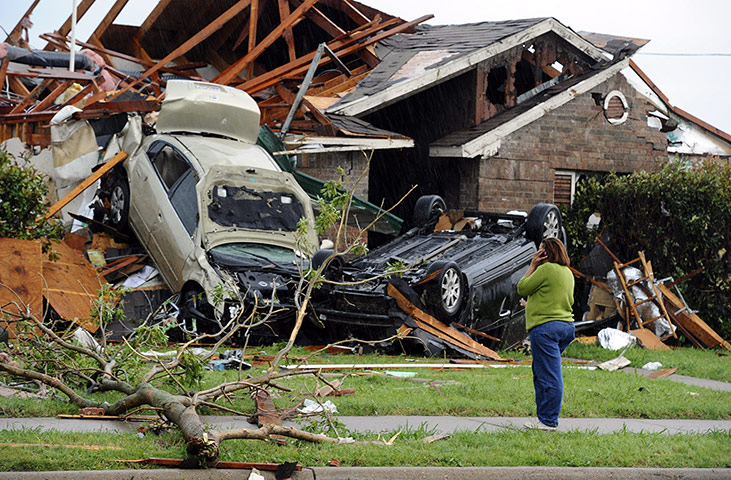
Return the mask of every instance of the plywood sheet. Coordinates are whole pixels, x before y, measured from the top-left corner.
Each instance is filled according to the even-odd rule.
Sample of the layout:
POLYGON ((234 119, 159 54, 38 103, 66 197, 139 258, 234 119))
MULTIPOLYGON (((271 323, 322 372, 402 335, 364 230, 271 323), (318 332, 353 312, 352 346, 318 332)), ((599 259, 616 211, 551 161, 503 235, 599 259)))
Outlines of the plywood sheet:
POLYGON ((665 305, 674 323, 679 324, 708 348, 720 347, 731 351, 731 345, 719 335, 699 317, 694 313, 685 308, 684 302, 663 285, 659 283, 658 288, 662 294, 665 305))
POLYGON ((640 342, 643 347, 652 350, 670 350, 670 347, 664 344, 650 329, 640 328, 629 331, 638 338, 640 342))
MULTIPOLYGON (((43 287, 42 276, 41 247, 40 242, 36 241, 5 238, 0 238, 0 283, 4 286, 0 287, 0 305, 4 310, 17 311, 18 307, 13 306, 12 302, 23 308, 19 303, 19 298, 32 313, 38 316, 42 316, 42 295, 43 287)), ((0 322, 4 328, 8 328, 8 322, 0 322)), ((10 324, 9 331, 14 332, 14 328, 10 324)))
POLYGON ((45 257, 43 261, 43 276, 47 285, 46 295, 49 303, 62 318, 69 320, 75 320, 92 333, 99 327, 91 322, 91 308, 102 283, 106 283, 86 259, 83 254, 62 242, 53 245, 53 249, 58 253, 58 259, 52 262, 45 257))

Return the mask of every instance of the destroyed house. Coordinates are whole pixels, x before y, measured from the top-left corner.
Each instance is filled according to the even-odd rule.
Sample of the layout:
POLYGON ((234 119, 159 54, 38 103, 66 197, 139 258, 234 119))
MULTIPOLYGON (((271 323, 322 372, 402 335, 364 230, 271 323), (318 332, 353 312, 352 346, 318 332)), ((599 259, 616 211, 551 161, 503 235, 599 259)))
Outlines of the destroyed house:
MULTIPOLYGON (((381 42, 382 61, 355 91, 328 108, 328 116, 352 115, 385 129, 401 132, 414 140, 415 147, 410 150, 375 152, 369 183, 371 201, 391 203, 412 184, 419 184, 419 193, 439 193, 452 207, 496 211, 528 208, 539 201, 570 205, 577 180, 584 175, 656 169, 670 157, 688 150, 681 140, 700 136, 705 141, 693 153, 724 155, 731 153, 730 136, 674 107, 628 57, 647 41, 618 38, 600 48, 552 18, 544 18, 463 25, 418 26, 415 34, 399 34, 381 42), (395 164, 399 175, 392 174, 395 164)), ((407 206, 398 212, 407 215, 407 206)))
MULTIPOLYGON (((670 158, 731 154, 731 136, 673 106, 652 81, 629 58, 646 40, 577 32, 551 17, 457 25, 427 25, 430 15, 407 21, 353 0, 223 0, 201 3, 184 0, 160 0, 138 27, 114 23, 127 1, 116 0, 88 40, 76 44, 99 58, 100 71, 65 72, 35 67, 21 72, 12 62, 0 74, 8 78, 11 93, 0 102, 0 140, 17 136, 27 144, 47 146, 51 141, 47 123, 64 105, 82 108, 71 117, 93 121, 122 112, 148 112, 158 109, 168 79, 184 77, 212 81, 245 90, 258 101, 262 122, 282 137, 269 148, 289 152, 292 166, 301 174, 324 180, 339 178, 338 166, 356 180, 370 160, 370 169, 355 187, 356 194, 376 205, 393 206, 414 184, 417 188, 394 212, 408 220, 419 195, 440 194, 452 208, 495 211, 526 210, 538 202, 569 205, 577 182, 585 176, 655 169, 670 158), (68 90, 75 81, 81 89, 68 90)), ((47 50, 69 51, 70 16, 57 31, 42 35, 47 50)), ((24 47, 21 19, 6 41, 24 47)), ((80 19, 95 0, 85 0, 78 6, 80 19)), ((25 16, 31 16, 35 1, 25 16)))

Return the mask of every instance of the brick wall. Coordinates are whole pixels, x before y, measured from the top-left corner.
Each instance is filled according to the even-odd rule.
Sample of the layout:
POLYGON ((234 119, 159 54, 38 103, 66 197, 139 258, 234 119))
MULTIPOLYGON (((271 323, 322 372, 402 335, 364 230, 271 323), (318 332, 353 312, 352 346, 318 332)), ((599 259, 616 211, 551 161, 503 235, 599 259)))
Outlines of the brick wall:
MULTIPOLYGON (((478 185, 479 209, 502 212, 514 209, 529 210, 534 203, 553 202, 553 179, 556 169, 582 172, 627 172, 658 169, 667 158, 667 142, 665 134, 647 126, 646 113, 653 109, 619 73, 591 91, 581 95, 559 108, 504 138, 496 156, 480 160, 478 185), (613 90, 622 91, 628 103, 629 117, 623 124, 612 125, 605 117, 603 107, 597 104, 592 94, 600 94, 601 98, 613 90)), ((462 186, 467 190, 472 188, 469 182, 462 186)))
POLYGON ((344 152, 301 154, 297 155, 297 169, 303 173, 313 176, 324 181, 339 180, 338 167, 342 167, 348 177, 344 181, 344 187, 349 190, 353 188, 355 195, 368 200, 368 171, 359 181, 359 178, 367 167, 367 155, 360 151, 353 151, 351 152, 344 152))

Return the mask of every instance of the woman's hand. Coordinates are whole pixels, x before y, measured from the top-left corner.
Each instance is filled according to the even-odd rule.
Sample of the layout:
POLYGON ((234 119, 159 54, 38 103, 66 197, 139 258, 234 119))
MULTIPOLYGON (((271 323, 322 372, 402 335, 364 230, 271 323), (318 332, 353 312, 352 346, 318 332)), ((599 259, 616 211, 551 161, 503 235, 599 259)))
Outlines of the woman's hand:
POLYGON ((547 262, 547 254, 545 249, 539 249, 534 253, 532 257, 530 266, 534 269, 543 264, 547 262))
POLYGON ((526 277, 530 276, 537 268, 539 266, 547 262, 547 254, 545 249, 541 248, 533 254, 530 264, 528 269, 524 275, 526 277))

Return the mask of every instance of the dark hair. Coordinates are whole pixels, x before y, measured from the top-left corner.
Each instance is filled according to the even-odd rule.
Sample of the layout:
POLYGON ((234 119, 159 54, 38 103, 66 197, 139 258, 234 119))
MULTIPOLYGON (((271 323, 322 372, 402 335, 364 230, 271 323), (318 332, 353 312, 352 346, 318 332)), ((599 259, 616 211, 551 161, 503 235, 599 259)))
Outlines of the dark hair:
POLYGON ((541 244, 547 255, 547 261, 565 266, 570 266, 570 260, 564 245, 560 239, 556 238, 544 238, 541 244))

